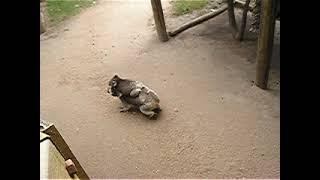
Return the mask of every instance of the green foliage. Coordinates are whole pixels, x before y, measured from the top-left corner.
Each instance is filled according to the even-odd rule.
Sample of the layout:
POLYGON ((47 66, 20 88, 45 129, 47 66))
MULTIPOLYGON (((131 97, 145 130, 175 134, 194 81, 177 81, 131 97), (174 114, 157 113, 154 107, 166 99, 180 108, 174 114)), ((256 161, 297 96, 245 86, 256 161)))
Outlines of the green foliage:
POLYGON ((180 15, 189 13, 193 11, 194 10, 200 9, 207 5, 208 1, 209 0, 175 0, 171 3, 173 3, 174 14, 176 15, 180 15))
POLYGON ((47 0, 47 6, 48 14, 49 18, 52 23, 57 23, 62 21, 69 17, 74 15, 80 12, 82 8, 92 5, 93 0, 47 0))

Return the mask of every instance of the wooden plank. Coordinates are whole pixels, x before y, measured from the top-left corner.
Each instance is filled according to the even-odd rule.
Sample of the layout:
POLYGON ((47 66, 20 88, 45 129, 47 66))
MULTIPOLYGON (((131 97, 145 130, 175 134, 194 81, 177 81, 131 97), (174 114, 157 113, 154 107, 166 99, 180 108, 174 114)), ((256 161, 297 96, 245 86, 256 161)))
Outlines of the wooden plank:
POLYGON ((163 11, 161 3, 161 0, 151 0, 151 2, 153 13, 156 29, 158 36, 159 40, 163 42, 168 41, 169 39, 167 34, 165 22, 164 18, 163 11))
POLYGON ((65 165, 65 161, 55 146, 50 139, 43 140, 45 141, 40 142, 40 179, 58 179, 71 180, 74 179, 70 177, 66 169, 65 165))
POLYGON ((50 136, 50 138, 53 144, 54 144, 65 160, 71 159, 74 163, 76 166, 78 170, 78 177, 83 180, 85 179, 88 180, 90 179, 76 158, 66 143, 63 138, 55 127, 54 125, 50 125, 50 126, 41 131, 42 132, 50 136))
POLYGON ((225 5, 221 7, 221 8, 216 11, 208 13, 192 20, 171 31, 167 34, 169 34, 169 36, 174 36, 188 29, 206 21, 219 15, 228 9, 228 7, 229 6, 225 5))
POLYGON ((273 44, 274 34, 275 22, 275 18, 276 0, 262 0, 262 9, 261 20, 259 29, 260 29, 259 37, 258 41, 257 56, 256 76, 256 80, 255 84, 259 87, 263 89, 267 89, 267 86, 271 59, 273 44))

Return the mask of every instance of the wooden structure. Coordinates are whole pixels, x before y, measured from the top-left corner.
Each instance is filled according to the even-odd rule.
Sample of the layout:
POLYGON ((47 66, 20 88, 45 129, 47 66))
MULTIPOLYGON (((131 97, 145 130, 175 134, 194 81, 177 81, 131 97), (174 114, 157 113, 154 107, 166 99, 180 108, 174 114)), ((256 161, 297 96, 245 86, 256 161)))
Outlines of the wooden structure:
POLYGON ((172 31, 171 31, 167 34, 172 37, 183 31, 199 24, 210 19, 219 15, 228 9, 228 5, 224 6, 218 10, 210 13, 208 13, 197 18, 186 23, 172 31))
POLYGON ((257 55, 256 80, 255 84, 259 87, 263 89, 267 89, 267 87, 269 72, 271 61, 273 45, 274 33, 276 17, 276 6, 277 0, 262 0, 262 10, 260 24, 260 31, 259 35, 258 44, 257 55))
POLYGON ((48 124, 40 121, 40 163, 41 165, 40 170, 40 174, 41 178, 46 179, 69 179, 86 180, 90 179, 80 164, 59 132, 53 124, 48 124))
MULTIPOLYGON (((196 25, 215 17, 220 14, 226 10, 228 10, 229 21, 232 32, 234 38, 240 41, 243 40, 244 31, 246 26, 247 12, 253 8, 249 6, 250 0, 246 0, 246 2, 242 2, 238 0, 228 0, 227 5, 214 12, 209 13, 199 17, 191 21, 186 23, 172 31, 167 33, 162 9, 161 0, 151 0, 151 3, 156 27, 158 36, 160 40, 164 42, 168 40, 168 36, 174 36, 196 25), (244 9, 241 24, 239 29, 236 22, 234 12, 234 5, 235 3, 239 5, 244 9)), ((262 0, 262 11, 260 25, 260 30, 258 42, 257 58, 256 79, 255 84, 259 87, 263 89, 267 89, 267 84, 272 52, 275 22, 275 18, 276 8, 280 6, 280 0, 262 0)))
POLYGON ((47 27, 44 15, 44 6, 46 6, 46 1, 44 0, 40 0, 40 34, 44 33, 47 30, 46 25, 47 27))
POLYGON ((167 39, 169 39, 167 34, 165 22, 164 18, 163 11, 161 3, 161 0, 151 0, 151 2, 154 18, 156 28, 159 39, 164 42, 169 40, 167 39))

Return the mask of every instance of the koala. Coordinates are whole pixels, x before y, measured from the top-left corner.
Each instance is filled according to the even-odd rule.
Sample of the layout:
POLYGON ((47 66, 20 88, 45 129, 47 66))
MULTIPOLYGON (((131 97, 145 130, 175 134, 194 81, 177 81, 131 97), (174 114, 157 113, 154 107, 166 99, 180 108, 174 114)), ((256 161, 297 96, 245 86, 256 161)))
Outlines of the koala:
POLYGON ((160 101, 156 93, 148 87, 142 83, 141 82, 128 79, 123 79, 118 76, 119 75, 114 75, 108 83, 108 87, 107 89, 108 93, 115 97, 119 97, 119 98, 123 105, 121 108, 120 112, 124 112, 128 111, 132 108, 136 108, 140 110, 140 112, 141 112, 150 118, 152 118, 156 116, 161 110, 160 105, 159 106, 160 101))

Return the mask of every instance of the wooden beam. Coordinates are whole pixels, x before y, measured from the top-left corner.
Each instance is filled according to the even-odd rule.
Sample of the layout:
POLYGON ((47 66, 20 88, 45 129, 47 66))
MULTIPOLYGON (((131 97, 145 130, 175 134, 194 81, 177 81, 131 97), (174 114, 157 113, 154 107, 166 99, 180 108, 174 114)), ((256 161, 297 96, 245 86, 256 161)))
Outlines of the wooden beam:
POLYGON ((276 0, 262 0, 262 6, 260 26, 259 28, 260 30, 258 42, 257 55, 256 77, 256 81, 255 84, 259 87, 263 89, 267 89, 267 86, 271 59, 273 44, 274 34, 275 22, 275 18, 276 0))
POLYGON ((228 9, 228 8, 227 4, 216 11, 208 13, 192 20, 186 23, 175 29, 174 30, 169 32, 169 36, 174 36, 188 29, 206 21, 222 13, 228 9))
POLYGON ((40 131, 50 136, 50 138, 52 142, 65 160, 71 159, 74 163, 79 171, 78 170, 78 175, 81 180, 87 180, 91 179, 89 177, 84 170, 72 152, 63 138, 59 132, 53 124, 52 124, 47 127, 44 127, 44 129, 40 131))
POLYGON ((159 40, 163 42, 168 41, 168 39, 169 39, 167 34, 165 22, 164 18, 163 11, 161 3, 161 0, 151 0, 151 2, 153 13, 155 24, 159 40))

